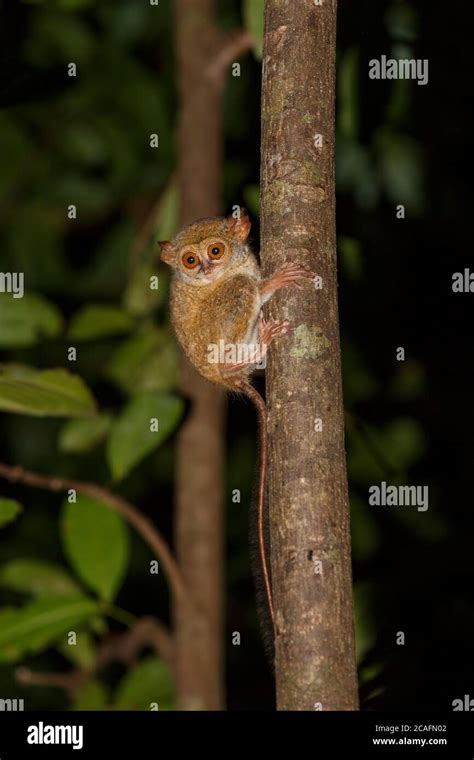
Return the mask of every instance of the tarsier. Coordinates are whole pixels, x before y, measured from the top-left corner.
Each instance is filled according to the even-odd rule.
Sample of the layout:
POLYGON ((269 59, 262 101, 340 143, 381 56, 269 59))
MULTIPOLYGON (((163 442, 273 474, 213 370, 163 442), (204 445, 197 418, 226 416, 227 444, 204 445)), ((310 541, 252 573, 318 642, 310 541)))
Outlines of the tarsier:
POLYGON ((313 280, 315 274, 295 263, 287 262, 268 278, 262 279, 259 265, 247 241, 251 224, 247 215, 241 211, 238 217, 200 219, 184 228, 170 241, 160 242, 161 259, 173 269, 173 279, 171 289, 171 320, 178 339, 189 361, 201 375, 228 390, 245 394, 256 406, 259 420, 260 440, 260 457, 257 512, 258 549, 269 614, 275 631, 275 620, 269 571, 265 548, 264 520, 268 450, 265 402, 248 380, 258 364, 262 362, 269 346, 276 337, 285 334, 289 328, 289 322, 263 318, 262 306, 280 289, 291 285, 299 287, 304 280, 313 280))

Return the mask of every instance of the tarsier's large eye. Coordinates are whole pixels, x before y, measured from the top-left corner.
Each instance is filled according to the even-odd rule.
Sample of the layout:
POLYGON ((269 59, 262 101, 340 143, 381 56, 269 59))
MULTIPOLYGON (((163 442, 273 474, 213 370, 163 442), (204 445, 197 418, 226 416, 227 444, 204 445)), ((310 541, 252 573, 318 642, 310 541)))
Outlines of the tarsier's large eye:
POLYGON ((224 252, 225 248, 224 244, 219 242, 215 242, 208 246, 207 252, 209 257, 215 260, 221 258, 224 252))
POLYGON ((189 269, 193 269, 197 267, 199 263, 199 259, 197 255, 192 252, 186 252, 182 257, 182 262, 185 267, 189 269))

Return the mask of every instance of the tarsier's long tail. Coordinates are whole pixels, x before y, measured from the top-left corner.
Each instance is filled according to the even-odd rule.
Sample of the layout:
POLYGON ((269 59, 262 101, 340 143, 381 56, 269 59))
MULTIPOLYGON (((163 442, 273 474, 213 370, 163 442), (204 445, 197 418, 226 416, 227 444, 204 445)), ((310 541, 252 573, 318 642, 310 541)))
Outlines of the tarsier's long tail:
MULTIPOLYGON (((268 459, 268 442, 266 412, 266 405, 264 400, 258 392, 249 382, 239 381, 238 387, 253 403, 257 411, 259 427, 260 454, 257 501, 257 538, 260 569, 264 587, 269 616, 271 621, 273 638, 275 631, 275 619, 268 558, 268 525, 266 525, 266 510, 267 504, 266 500, 268 459)), ((251 525, 251 544, 253 543, 252 536, 253 531, 251 525)), ((264 613, 262 617, 268 617, 264 613)), ((259 590, 257 587, 257 595, 259 590)))

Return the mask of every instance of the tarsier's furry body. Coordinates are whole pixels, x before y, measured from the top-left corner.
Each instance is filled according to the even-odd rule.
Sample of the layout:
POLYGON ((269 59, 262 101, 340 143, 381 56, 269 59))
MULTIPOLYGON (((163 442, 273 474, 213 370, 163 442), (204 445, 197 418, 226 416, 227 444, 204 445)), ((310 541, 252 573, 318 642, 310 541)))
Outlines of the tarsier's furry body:
POLYGON ((230 390, 241 392, 248 396, 257 407, 260 425, 260 464, 258 498, 257 531, 261 566, 270 617, 275 627, 272 595, 265 547, 264 524, 264 508, 268 451, 265 402, 249 382, 249 377, 257 364, 261 362, 274 338, 287 332, 290 323, 263 318, 262 307, 277 290, 288 285, 300 285, 304 280, 313 279, 315 275, 297 264, 286 263, 270 278, 262 279, 259 265, 247 242, 250 226, 249 218, 242 212, 238 217, 202 219, 190 224, 177 234, 173 240, 160 243, 162 260, 173 268, 174 274, 171 290, 171 318, 178 340, 191 364, 206 378, 230 390), (226 354, 215 361, 216 347, 235 347, 234 359, 229 361, 226 354))

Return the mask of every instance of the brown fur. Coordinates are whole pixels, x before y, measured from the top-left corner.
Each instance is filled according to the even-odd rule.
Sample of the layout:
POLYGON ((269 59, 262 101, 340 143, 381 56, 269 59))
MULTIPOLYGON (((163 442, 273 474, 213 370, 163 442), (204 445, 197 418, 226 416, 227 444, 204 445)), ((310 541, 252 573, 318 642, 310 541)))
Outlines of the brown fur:
MULTIPOLYGON (((192 365, 207 379, 230 388, 234 386, 233 378, 223 376, 217 364, 210 362, 209 346, 218 346, 221 340, 226 345, 244 343, 251 338, 261 305, 259 267, 253 254, 245 243, 250 227, 249 219, 243 214, 240 219, 224 218, 199 220, 182 230, 171 242, 161 243, 163 259, 175 269, 171 292, 171 318, 179 342, 192 365), (181 255, 188 250, 202 254, 212 238, 226 243, 226 253, 219 264, 221 275, 216 281, 203 284, 193 280, 194 274, 182 266, 181 255)), ((247 378, 251 370, 251 366, 238 371, 238 376, 247 378)))
POLYGON ((257 283, 248 276, 239 274, 234 275, 229 272, 229 276, 224 276, 214 284, 199 289, 176 280, 173 284, 171 298, 171 316, 178 339, 188 359, 199 372, 208 379, 219 384, 232 385, 222 375, 217 364, 209 361, 209 347, 223 341, 225 345, 243 343, 248 334, 251 323, 259 309, 259 297, 257 283))

